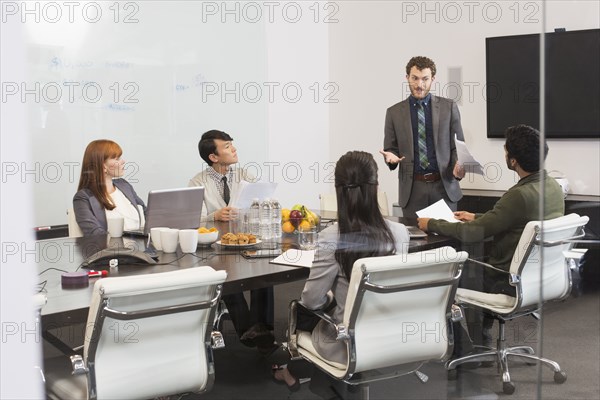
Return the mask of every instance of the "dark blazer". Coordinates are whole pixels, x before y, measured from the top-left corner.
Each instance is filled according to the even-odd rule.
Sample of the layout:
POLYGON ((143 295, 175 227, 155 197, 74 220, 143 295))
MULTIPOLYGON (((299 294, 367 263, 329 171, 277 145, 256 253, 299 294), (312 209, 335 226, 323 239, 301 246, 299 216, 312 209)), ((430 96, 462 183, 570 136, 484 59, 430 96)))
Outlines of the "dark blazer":
MULTIPOLYGON (((108 234, 107 228, 106 213, 105 209, 96 197, 92 193, 89 189, 82 189, 75 194, 73 200, 73 204, 76 220, 82 231, 84 236, 99 234, 108 234)), ((142 206, 145 215, 146 213, 146 207, 142 199, 137 195, 132 186, 124 179, 114 179, 113 183, 125 196, 139 212, 138 205, 142 206)))
MULTIPOLYGON (((433 135, 437 160, 442 182, 449 199, 454 202, 462 199, 462 193, 459 185, 453 174, 453 169, 457 160, 457 156, 454 138, 455 133, 460 141, 464 139, 458 107, 454 101, 446 98, 431 95, 433 135)), ((400 157, 406 157, 400 164, 398 173, 399 179, 399 207, 405 207, 410 197, 413 183, 414 160, 413 133, 408 98, 388 108, 386 114, 384 137, 384 150, 389 151, 400 157)), ((392 170, 396 168, 395 164, 389 166, 392 170)))

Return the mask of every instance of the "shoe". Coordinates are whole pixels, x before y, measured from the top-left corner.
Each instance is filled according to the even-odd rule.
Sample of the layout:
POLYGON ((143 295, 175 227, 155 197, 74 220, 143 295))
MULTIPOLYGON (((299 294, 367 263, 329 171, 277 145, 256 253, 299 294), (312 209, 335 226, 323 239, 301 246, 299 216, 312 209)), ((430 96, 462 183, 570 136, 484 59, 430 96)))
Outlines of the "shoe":
POLYGON ((300 382, 298 378, 295 378, 295 380, 294 384, 290 385, 289 386, 285 380, 283 380, 277 379, 275 375, 276 371, 278 371, 283 370, 287 368, 287 365, 280 365, 274 364, 272 367, 272 380, 277 384, 281 385, 285 385, 287 386, 289 391, 292 392, 296 392, 300 390, 300 382))
POLYGON ((250 328, 245 332, 244 332, 240 338, 240 340, 255 341, 264 336, 268 335, 272 335, 272 331, 268 329, 266 325, 262 323, 256 323, 250 328))

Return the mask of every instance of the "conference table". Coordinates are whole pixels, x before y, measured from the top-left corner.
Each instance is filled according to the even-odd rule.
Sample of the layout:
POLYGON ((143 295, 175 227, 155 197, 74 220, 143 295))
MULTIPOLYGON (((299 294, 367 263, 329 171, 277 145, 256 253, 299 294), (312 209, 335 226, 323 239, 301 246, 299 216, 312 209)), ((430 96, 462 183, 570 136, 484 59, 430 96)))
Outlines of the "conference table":
MULTIPOLYGON (((146 249, 146 238, 125 237, 121 238, 112 238, 103 235, 99 237, 87 238, 61 238, 37 241, 36 246, 39 258, 38 269, 41 290, 46 293, 48 303, 41 309, 43 330, 67 326, 86 321, 94 283, 98 278, 89 278, 89 286, 76 289, 62 288, 61 275, 65 272, 90 271, 82 267, 82 263, 93 253, 104 247, 120 246, 125 248, 146 249)), ((110 277, 127 276, 165 272, 206 265, 218 270, 227 270, 227 278, 223 286, 223 294, 227 294, 272 286, 305 279, 309 276, 309 268, 282 265, 270 263, 271 258, 246 259, 241 254, 241 250, 212 244, 208 246, 199 246, 195 254, 184 254, 178 249, 176 253, 156 252, 158 260, 156 264, 141 264, 129 265, 120 263, 117 268, 110 268, 107 260, 93 267, 94 270, 107 270, 110 277)), ((451 238, 435 235, 410 240, 409 253, 455 244, 451 238)), ((297 235, 285 233, 280 240, 263 242, 257 245, 258 248, 280 248, 284 251, 291 248, 297 248, 297 235)), ((220 235, 228 232, 229 224, 225 222, 217 222, 206 227, 216 226, 220 235)), ((387 217, 414 227, 417 221, 403 218, 387 217)), ((322 225, 333 222, 335 218, 324 218, 329 214, 323 213, 322 225)))

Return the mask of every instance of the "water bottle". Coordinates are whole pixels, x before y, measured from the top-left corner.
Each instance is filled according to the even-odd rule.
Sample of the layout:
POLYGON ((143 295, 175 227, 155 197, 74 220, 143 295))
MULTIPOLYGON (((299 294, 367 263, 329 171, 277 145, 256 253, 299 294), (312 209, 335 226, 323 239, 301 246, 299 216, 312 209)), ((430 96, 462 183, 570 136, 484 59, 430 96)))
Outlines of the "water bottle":
POLYGON ((272 237, 275 239, 280 239, 282 236, 282 223, 281 206, 277 199, 273 199, 271 203, 272 209, 271 211, 272 215, 272 237))
POLYGON ((272 211, 270 199, 266 197, 263 201, 260 206, 260 236, 262 240, 270 240, 272 237, 272 218, 271 211, 272 211))
POLYGON ((260 236, 260 204, 258 198, 254 198, 249 211, 249 225, 250 233, 258 237, 260 236))

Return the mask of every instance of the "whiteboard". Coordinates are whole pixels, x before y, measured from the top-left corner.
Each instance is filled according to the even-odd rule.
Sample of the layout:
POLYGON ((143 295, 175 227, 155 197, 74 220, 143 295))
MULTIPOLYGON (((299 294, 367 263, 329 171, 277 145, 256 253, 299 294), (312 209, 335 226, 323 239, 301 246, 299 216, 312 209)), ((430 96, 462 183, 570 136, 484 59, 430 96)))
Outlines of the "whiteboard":
POLYGON ((61 7, 62 18, 52 23, 58 14, 38 4, 40 21, 36 22, 32 15, 20 13, 26 20, 27 81, 16 83, 19 91, 11 97, 19 96, 26 105, 32 138, 33 165, 10 159, 7 165, 26 180, 34 180, 35 212, 34 220, 37 226, 66 223, 66 212, 77 189, 83 152, 89 142, 103 137, 120 143, 127 163, 125 176, 143 199, 150 190, 187 186, 189 179, 206 166, 199 157, 197 144, 201 134, 210 129, 224 130, 234 137, 236 147, 257 163, 267 160, 267 60, 264 23, 236 22, 233 14, 226 23, 202 2, 152 2, 91 2, 84 15, 82 6, 73 10, 71 23, 63 3, 54 3, 61 7))

